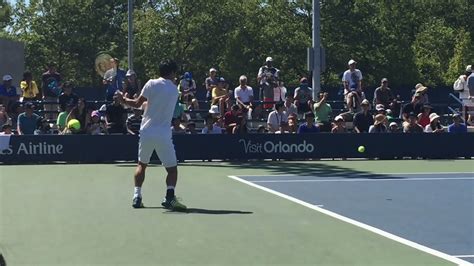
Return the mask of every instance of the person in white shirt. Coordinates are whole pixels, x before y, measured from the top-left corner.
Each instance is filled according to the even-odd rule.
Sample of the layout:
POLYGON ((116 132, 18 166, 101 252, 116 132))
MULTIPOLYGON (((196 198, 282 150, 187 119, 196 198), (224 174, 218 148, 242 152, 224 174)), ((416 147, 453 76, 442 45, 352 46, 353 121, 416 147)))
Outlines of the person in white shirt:
POLYGON ((459 94, 459 98, 461 99, 463 107, 464 117, 466 119, 468 119, 469 110, 473 108, 474 106, 474 98, 473 100, 474 95, 471 95, 470 92, 468 85, 468 79, 470 75, 472 75, 473 71, 472 69, 472 65, 467 65, 466 69, 464 74, 459 76, 459 77, 456 81, 453 86, 454 90, 458 92, 459 94))
POLYGON ((206 118, 206 126, 203 128, 201 133, 204 134, 222 134, 222 129, 217 123, 217 119, 212 116, 213 115, 208 115, 206 118))
POLYGON ((357 109, 363 99, 362 98, 362 90, 361 83, 363 78, 362 73, 359 69, 356 69, 357 62, 352 59, 348 63, 349 69, 344 72, 342 79, 343 84, 344 88, 344 96, 345 96, 344 100, 351 111, 356 111, 353 109, 357 109), (355 98, 356 102, 353 102, 355 98))
POLYGON ((285 101, 287 92, 287 88, 285 87, 283 82, 281 81, 279 81, 278 84, 278 86, 274 88, 274 101, 277 102, 281 102, 285 101))
POLYGON ((237 102, 237 103, 241 108, 242 109, 247 112, 248 117, 251 117, 251 113, 253 108, 253 105, 254 95, 252 87, 248 86, 247 83, 247 77, 243 75, 239 77, 239 81, 240 85, 234 89, 234 96, 237 102))
POLYGON ((280 130, 281 125, 287 123, 288 123, 288 117, 286 113, 284 112, 284 108, 283 103, 278 103, 276 104, 275 105, 275 110, 270 113, 268 117, 267 124, 269 132, 274 133, 280 130))
POLYGON ((140 96, 134 99, 130 99, 127 94, 118 93, 118 99, 122 103, 134 108, 139 108, 146 100, 147 106, 144 112, 140 130, 139 148, 138 157, 138 165, 134 177, 135 187, 132 206, 135 208, 143 208, 141 188, 145 178, 145 172, 153 152, 156 152, 167 172, 166 182, 167 186, 166 196, 161 205, 167 209, 178 211, 186 210, 186 206, 180 203, 175 196, 175 189, 178 175, 176 154, 172 139, 170 124, 178 97, 178 91, 177 86, 172 82, 175 78, 178 67, 174 61, 169 60, 165 60, 160 63, 159 68, 160 78, 156 79, 150 79, 143 88, 140 96))

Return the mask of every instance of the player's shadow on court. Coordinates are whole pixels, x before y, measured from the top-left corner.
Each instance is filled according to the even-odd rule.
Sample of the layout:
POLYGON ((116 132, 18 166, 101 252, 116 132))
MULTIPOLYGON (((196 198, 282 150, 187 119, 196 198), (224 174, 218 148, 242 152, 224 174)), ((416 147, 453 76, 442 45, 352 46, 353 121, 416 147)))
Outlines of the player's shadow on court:
MULTIPOLYGON (((166 214, 167 213, 188 214, 202 214, 219 215, 240 214, 252 214, 254 213, 249 211, 231 210, 217 210, 211 209, 193 208, 189 208, 185 211, 174 211, 166 210, 166 214)), ((142 209, 161 209, 165 210, 163 207, 146 207, 142 209)))

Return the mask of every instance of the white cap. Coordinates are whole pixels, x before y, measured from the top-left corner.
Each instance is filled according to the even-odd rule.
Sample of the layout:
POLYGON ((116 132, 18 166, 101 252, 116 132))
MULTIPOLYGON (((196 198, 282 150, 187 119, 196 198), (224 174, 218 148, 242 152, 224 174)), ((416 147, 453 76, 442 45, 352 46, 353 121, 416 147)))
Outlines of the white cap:
POLYGON ((339 115, 335 117, 334 121, 339 121, 340 120, 344 121, 344 118, 340 115, 339 115))
POLYGON ((210 108, 209 113, 212 114, 216 114, 220 113, 219 111, 219 107, 216 105, 212 105, 210 108))
POLYGON ((466 68, 466 72, 472 72, 472 65, 468 65, 466 68))
POLYGON ((385 109, 384 105, 382 104, 377 104, 376 107, 376 111, 384 111, 385 109))
POLYGON ((135 71, 130 69, 130 70, 127 71, 126 76, 128 77, 134 75, 136 75, 135 71))
POLYGON ((266 62, 273 61, 273 58, 271 57, 267 57, 265 61, 266 62))
POLYGON ((356 64, 358 62, 354 61, 356 60, 350 59, 348 63, 348 65, 356 64))
POLYGON ((8 75, 4 75, 3 77, 3 81, 8 81, 13 80, 12 76, 7 74, 8 75))
POLYGON ((216 72, 218 71, 214 68, 210 68, 209 72, 216 72))
POLYGON ((389 127, 396 126, 397 126, 399 125, 395 122, 391 122, 389 125, 389 127))

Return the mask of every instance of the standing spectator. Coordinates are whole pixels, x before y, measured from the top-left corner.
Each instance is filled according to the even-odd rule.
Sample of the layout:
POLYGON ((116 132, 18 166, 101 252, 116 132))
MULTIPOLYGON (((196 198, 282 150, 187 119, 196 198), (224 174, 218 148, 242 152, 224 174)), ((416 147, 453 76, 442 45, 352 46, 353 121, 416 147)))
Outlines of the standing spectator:
POLYGON ((391 122, 389 125, 389 127, 388 132, 391 133, 400 133, 400 130, 398 124, 395 122, 391 122))
POLYGON ((451 133, 467 133, 467 127, 466 125, 462 123, 462 119, 460 114, 454 114, 453 117, 453 124, 449 125, 448 128, 448 132, 451 133))
POLYGON ((238 117, 240 114, 239 110, 240 110, 239 106, 238 105, 234 105, 231 107, 231 111, 226 112, 224 116, 224 123, 226 130, 228 134, 232 134, 233 130, 233 129, 237 124, 239 122, 238 117))
POLYGON ((459 77, 456 81, 453 86, 455 91, 459 92, 459 98, 461 99, 463 107, 463 111, 465 115, 464 119, 468 119, 468 111, 474 108, 474 100, 470 97, 474 95, 470 94, 470 91, 468 85, 468 78, 472 73, 472 65, 467 65, 466 69, 464 74, 459 76, 459 77))
POLYGON ((10 124, 11 126, 12 120, 11 118, 10 118, 6 109, 5 106, 1 105, 0 106, 0 126, 2 126, 6 124, 10 124))
POLYGON ((395 99, 390 88, 388 86, 388 79, 384 77, 381 81, 381 86, 377 88, 376 89, 374 93, 374 100, 373 102, 374 106, 381 104, 385 107, 388 108, 392 108, 392 104, 394 99, 395 99))
POLYGON ((428 88, 429 87, 425 87, 423 84, 419 83, 415 86, 415 94, 418 94, 420 97, 420 104, 424 105, 425 104, 429 104, 429 99, 427 94, 428 88))
POLYGON ((274 97, 273 101, 276 102, 281 102, 285 101, 286 97, 288 93, 287 94, 287 89, 288 88, 284 87, 284 82, 278 80, 277 85, 274 89, 274 97))
POLYGON ((424 128, 428 125, 430 124, 430 116, 432 108, 431 105, 427 104, 426 103, 423 107, 422 112, 418 114, 418 123, 424 128))
POLYGON ((278 103, 276 104, 275 105, 275 110, 270 113, 268 117, 267 123, 268 129, 270 133, 274 133, 279 130, 282 123, 288 123, 288 117, 286 113, 284 111, 284 107, 282 103, 278 103))
POLYGON ((420 96, 419 94, 415 94, 412 98, 412 101, 404 106, 402 110, 402 117, 404 121, 408 121, 409 119, 409 114, 413 112, 417 117, 418 115, 418 114, 422 112, 423 106, 424 105, 420 103, 420 96))
POLYGON ((91 119, 88 125, 87 126, 86 133, 90 135, 103 135, 107 134, 107 128, 103 121, 101 121, 101 116, 99 111, 96 110, 91 113, 91 119))
POLYGON ((180 119, 178 118, 173 118, 171 122, 171 130, 173 135, 177 135, 186 134, 186 132, 185 128, 181 123, 180 119))
POLYGON ((7 111, 11 111, 13 103, 14 103, 19 100, 19 97, 17 93, 16 87, 12 85, 12 81, 13 79, 11 75, 4 75, 3 78, 3 84, 0 85, 0 103, 4 105, 5 106, 7 111))
POLYGON ((239 77, 239 81, 240 85, 234 89, 234 96, 236 100, 236 101, 244 112, 247 112, 248 116, 251 116, 252 109, 254 97, 253 91, 252 87, 248 86, 247 83, 247 77, 243 75, 239 77))
POLYGON ((284 104, 285 112, 286 112, 288 116, 293 115, 293 114, 297 116, 298 113, 296 105, 292 102, 294 101, 293 95, 289 94, 287 94, 286 97, 284 104))
POLYGON ((319 98, 319 102, 315 103, 314 106, 314 110, 316 121, 318 124, 322 132, 330 132, 331 130, 331 125, 330 118, 332 111, 331 104, 327 103, 328 93, 326 92, 324 93, 320 93, 319 98))
MULTIPOLYGON (((470 102, 468 105, 468 107, 470 107, 474 105, 474 70, 473 72, 471 68, 472 73, 468 76, 467 81, 467 85, 469 92, 469 98, 470 102)), ((473 116, 471 115, 468 116, 468 121, 471 121, 473 118, 473 116)))
POLYGON ((305 112, 305 117, 306 123, 303 124, 299 126, 297 134, 315 133, 319 133, 320 131, 319 127, 313 122, 315 122, 314 117, 315 119, 315 116, 313 112, 307 112, 306 114, 305 112))
POLYGON ((372 115, 369 111, 370 104, 368 100, 363 100, 361 104, 362 111, 359 112, 354 115, 353 123, 354 125, 354 129, 356 133, 367 133, 369 129, 370 125, 372 125, 374 122, 372 115))
POLYGON ((8 124, 5 124, 1 127, 2 131, 1 133, 0 131, 0 135, 13 135, 12 128, 12 126, 8 124))
POLYGON ((387 128, 385 125, 386 118, 385 115, 381 114, 377 114, 374 119, 374 124, 369 127, 369 133, 385 133, 387 132, 387 128))
POLYGON ((33 101, 37 99, 39 94, 39 90, 36 83, 33 79, 32 73, 29 71, 25 71, 23 75, 23 79, 20 83, 20 87, 22 91, 22 101, 25 102, 33 101))
POLYGON ((345 124, 344 119, 341 115, 337 115, 334 120, 335 122, 331 130, 331 133, 346 133, 347 131, 345 127, 345 124))
POLYGON ((429 117, 430 117, 430 124, 428 125, 424 128, 424 132, 429 133, 442 133, 445 131, 439 120, 440 116, 435 113, 431 113, 429 117))
POLYGON ((232 134, 247 134, 248 132, 247 120, 245 116, 244 115, 240 115, 239 117, 238 115, 238 120, 235 127, 233 129, 232 134))
POLYGON ((106 85, 106 100, 108 101, 112 101, 114 96, 117 91, 122 89, 123 87, 123 83, 126 77, 126 73, 125 70, 124 70, 119 67, 121 61, 117 58, 111 58, 110 61, 112 68, 106 71, 104 75, 103 80, 104 85, 106 85))
POLYGON ((141 91, 141 83, 138 79, 135 71, 130 69, 126 73, 125 78, 123 82, 123 92, 128 98, 132 99, 136 98, 140 95, 141 91))
POLYGON ((363 93, 361 84, 363 78, 362 73, 359 69, 356 69, 357 62, 351 58, 348 63, 349 69, 344 72, 343 75, 342 80, 344 88, 344 94, 345 98, 344 100, 348 107, 351 112, 355 112, 358 108, 358 104, 364 99, 362 93, 363 93))
POLYGON ((414 112, 410 112, 408 115, 408 122, 404 125, 403 130, 404 133, 423 133, 424 131, 423 127, 419 125, 417 120, 417 116, 414 112))
POLYGON ((294 102, 297 107, 298 113, 301 114, 308 112, 311 110, 312 102, 312 88, 309 87, 308 79, 304 77, 300 79, 300 85, 299 87, 295 89, 294 96, 294 102))
POLYGON ((132 135, 139 135, 140 128, 142 120, 142 110, 138 108, 133 108, 133 114, 128 117, 126 121, 126 124, 127 132, 132 135))
POLYGON ((36 114, 34 112, 34 107, 32 103, 29 102, 25 104, 25 112, 20 114, 18 117, 17 128, 18 135, 30 135, 34 134, 34 132, 37 126, 37 122, 40 117, 36 114))
POLYGON ((260 100, 263 100, 265 102, 263 107, 266 109, 269 109, 273 107, 272 103, 274 99, 274 88, 277 87, 277 83, 279 80, 279 70, 273 66, 273 57, 267 57, 264 65, 259 69, 257 77, 257 81, 260 86, 260 100))
POLYGON ((217 87, 219 80, 217 77, 217 71, 215 68, 211 68, 209 71, 209 78, 208 76, 205 80, 205 84, 207 92, 206 97, 207 100, 211 100, 212 96, 212 92, 215 87, 217 87))
POLYGON ((56 67, 54 63, 48 63, 48 70, 42 74, 42 88, 41 86, 42 91, 43 99, 46 103, 43 106, 45 112, 46 110, 46 117, 50 119, 55 119, 58 108, 56 103, 58 102, 58 97, 61 92, 61 75, 56 71, 56 67))
POLYGON ((216 122, 218 121, 212 115, 208 115, 206 118, 206 123, 205 127, 202 130, 202 134, 222 134, 222 129, 216 122))
POLYGON ((192 74, 191 72, 185 72, 182 79, 181 79, 179 83, 178 88, 182 96, 186 97, 188 95, 192 95, 190 96, 194 97, 197 88, 195 80, 193 79, 192 74))
POLYGON ((65 109, 67 105, 73 104, 75 105, 78 103, 79 99, 79 97, 73 91, 73 83, 70 81, 68 81, 63 84, 63 91, 59 97, 58 98, 60 107, 64 109, 65 109))
POLYGON ((229 93, 227 87, 228 85, 223 77, 221 77, 216 88, 215 86, 212 92, 212 105, 217 105, 219 106, 219 110, 222 116, 225 113, 227 108, 230 103, 229 93))
POLYGON ((113 102, 107 105, 106 108, 106 113, 105 120, 107 128, 107 131, 111 134, 124 134, 126 131, 125 123, 126 119, 126 115, 127 113, 123 106, 120 103, 117 95, 116 94, 113 98, 113 102))

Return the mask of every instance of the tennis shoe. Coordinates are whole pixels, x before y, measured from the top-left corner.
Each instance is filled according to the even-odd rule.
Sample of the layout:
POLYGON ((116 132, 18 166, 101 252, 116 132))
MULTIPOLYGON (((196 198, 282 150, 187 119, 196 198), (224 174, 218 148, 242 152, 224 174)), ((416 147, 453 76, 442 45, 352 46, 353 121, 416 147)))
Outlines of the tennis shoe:
POLYGON ((162 205, 165 209, 169 209, 175 211, 185 211, 187 208, 184 204, 180 203, 177 197, 172 198, 174 199, 169 200, 165 198, 164 199, 163 198, 162 205))
POLYGON ((135 197, 133 198, 132 207, 135 208, 143 208, 144 206, 142 202, 142 198, 140 197, 135 197))

